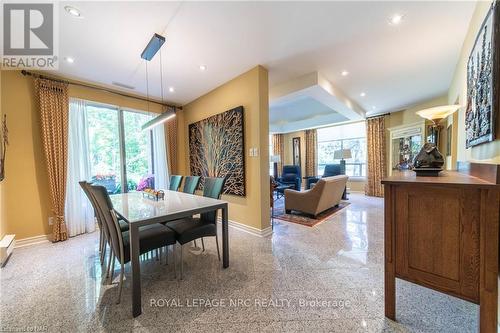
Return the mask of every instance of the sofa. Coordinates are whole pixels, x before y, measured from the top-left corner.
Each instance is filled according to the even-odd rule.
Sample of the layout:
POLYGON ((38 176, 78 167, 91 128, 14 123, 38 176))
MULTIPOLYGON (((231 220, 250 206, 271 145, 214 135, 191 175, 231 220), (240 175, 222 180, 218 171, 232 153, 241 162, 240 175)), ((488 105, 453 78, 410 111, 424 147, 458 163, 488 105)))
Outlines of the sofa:
POLYGON ((277 179, 278 183, 285 185, 291 185, 294 190, 300 190, 301 188, 301 184, 302 180, 301 175, 301 171, 300 166, 294 165, 287 165, 283 166, 282 176, 277 179))
POLYGON ((337 176, 321 178, 312 189, 303 191, 297 191, 289 189, 285 189, 285 210, 288 215, 293 211, 299 211, 311 215, 315 217, 322 212, 338 205, 341 201, 348 178, 348 176, 342 175, 337 176))

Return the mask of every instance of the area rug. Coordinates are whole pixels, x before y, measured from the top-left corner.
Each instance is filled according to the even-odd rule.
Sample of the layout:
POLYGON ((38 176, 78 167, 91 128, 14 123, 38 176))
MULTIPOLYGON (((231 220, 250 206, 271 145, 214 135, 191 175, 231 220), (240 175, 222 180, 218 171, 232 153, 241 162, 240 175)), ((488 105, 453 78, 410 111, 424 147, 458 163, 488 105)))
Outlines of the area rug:
POLYGON ((286 214, 284 210, 283 203, 279 200, 275 203, 274 214, 274 219, 276 219, 288 222, 299 224, 310 227, 312 227, 320 223, 325 221, 331 217, 335 215, 341 211, 351 203, 342 201, 337 207, 333 207, 321 213, 315 218, 309 215, 294 211, 290 214, 286 214))

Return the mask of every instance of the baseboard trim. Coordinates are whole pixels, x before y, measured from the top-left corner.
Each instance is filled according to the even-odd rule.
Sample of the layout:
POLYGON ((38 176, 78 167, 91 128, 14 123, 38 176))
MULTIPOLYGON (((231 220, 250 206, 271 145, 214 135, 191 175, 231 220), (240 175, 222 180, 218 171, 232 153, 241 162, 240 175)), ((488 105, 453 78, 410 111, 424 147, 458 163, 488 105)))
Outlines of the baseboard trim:
POLYGON ((38 244, 50 242, 50 238, 48 237, 51 235, 40 235, 38 236, 30 237, 22 239, 16 240, 15 248, 19 248, 38 244))
MULTIPOLYGON (((268 227, 262 230, 257 228, 246 225, 235 221, 229 220, 228 226, 236 229, 258 237, 266 237, 271 236, 273 232, 271 226, 268 227)), ((221 219, 219 216, 218 221, 218 223, 222 224, 221 223, 221 219)))

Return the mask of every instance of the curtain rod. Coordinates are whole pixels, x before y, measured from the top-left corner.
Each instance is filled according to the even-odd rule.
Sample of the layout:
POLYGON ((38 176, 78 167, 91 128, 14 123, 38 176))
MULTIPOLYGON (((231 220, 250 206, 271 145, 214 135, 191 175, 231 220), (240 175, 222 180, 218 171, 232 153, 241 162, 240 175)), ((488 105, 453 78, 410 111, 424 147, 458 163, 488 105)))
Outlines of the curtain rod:
POLYGON ((102 87, 95 86, 88 84, 63 80, 49 77, 39 74, 23 70, 22 69, 21 74, 25 76, 30 76, 34 77, 53 81, 63 83, 94 89, 99 90, 118 95, 125 97, 132 98, 144 101, 149 103, 153 103, 168 107, 173 107, 182 111, 182 107, 176 106, 155 101, 152 101, 142 97, 119 92, 114 90, 102 87))
POLYGON ((383 113, 385 114, 380 114, 368 117, 366 117, 366 120, 375 118, 382 117, 390 115, 390 113, 383 113))

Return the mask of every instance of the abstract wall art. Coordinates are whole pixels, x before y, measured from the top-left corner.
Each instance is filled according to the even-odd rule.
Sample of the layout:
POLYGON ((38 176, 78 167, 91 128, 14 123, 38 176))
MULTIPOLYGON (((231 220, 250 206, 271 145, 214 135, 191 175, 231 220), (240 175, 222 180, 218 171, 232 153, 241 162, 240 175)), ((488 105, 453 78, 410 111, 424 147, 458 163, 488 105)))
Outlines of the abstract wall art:
POLYGON ((244 142, 244 110, 241 106, 210 117, 189 125, 189 139, 190 167, 191 175, 203 176, 200 185, 203 189, 203 177, 227 177, 223 194, 230 194, 240 196, 246 196, 245 181, 244 142))
POLYGON ((499 78, 498 49, 499 45, 497 32, 499 28, 499 14, 498 6, 494 2, 484 21, 478 34, 467 64, 467 107, 465 113, 466 147, 467 148, 483 143, 495 140, 495 123, 499 105, 496 87, 499 78))

